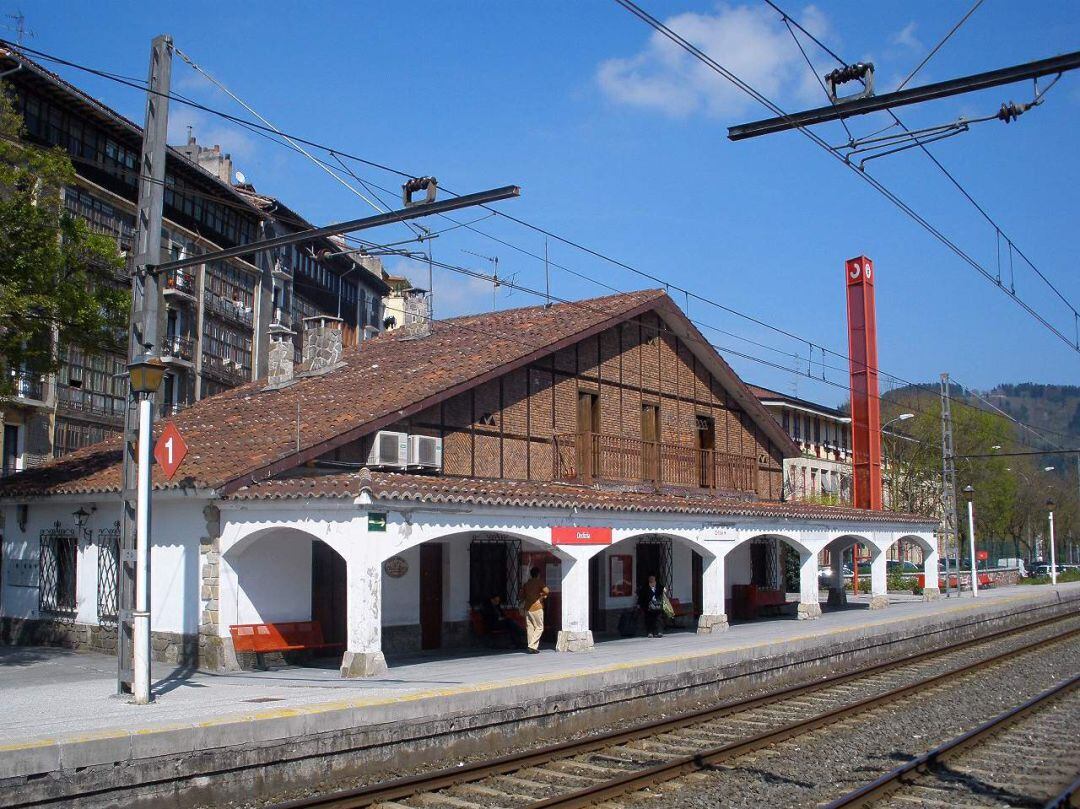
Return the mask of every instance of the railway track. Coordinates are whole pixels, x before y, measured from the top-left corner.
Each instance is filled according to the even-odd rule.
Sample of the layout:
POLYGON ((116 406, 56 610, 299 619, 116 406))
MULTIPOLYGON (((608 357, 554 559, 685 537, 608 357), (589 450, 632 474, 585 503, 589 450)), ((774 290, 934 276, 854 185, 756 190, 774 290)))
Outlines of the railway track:
POLYGON ((926 688, 999 665, 1036 650, 1080 637, 1080 622, 1075 615, 1046 620, 814 682, 617 731, 355 789, 333 792, 275 805, 274 809, 360 809, 412 809, 416 807, 486 807, 543 809, 590 806, 740 757, 875 708, 903 700, 926 688))
POLYGON ((974 804, 1020 807, 1066 807, 1078 804, 1069 802, 1080 790, 1080 757, 1076 754, 1080 732, 1080 674, 1044 691, 1020 705, 939 746, 826 805, 824 809, 853 809, 860 807, 956 806, 974 804))

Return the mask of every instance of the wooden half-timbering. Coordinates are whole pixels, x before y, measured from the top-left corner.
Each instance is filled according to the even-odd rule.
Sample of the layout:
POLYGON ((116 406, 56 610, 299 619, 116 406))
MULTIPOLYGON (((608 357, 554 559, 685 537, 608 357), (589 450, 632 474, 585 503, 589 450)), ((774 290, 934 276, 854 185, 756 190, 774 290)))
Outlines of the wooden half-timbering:
MULTIPOLYGON (((649 484, 753 493, 764 499, 780 499, 782 488, 782 453, 712 375, 687 344, 669 330, 659 315, 649 312, 559 350, 531 364, 487 380, 390 428, 443 438, 443 475, 539 481, 566 480, 649 484)), ((361 442, 358 453, 342 447, 336 458, 365 457, 367 442, 361 442)))

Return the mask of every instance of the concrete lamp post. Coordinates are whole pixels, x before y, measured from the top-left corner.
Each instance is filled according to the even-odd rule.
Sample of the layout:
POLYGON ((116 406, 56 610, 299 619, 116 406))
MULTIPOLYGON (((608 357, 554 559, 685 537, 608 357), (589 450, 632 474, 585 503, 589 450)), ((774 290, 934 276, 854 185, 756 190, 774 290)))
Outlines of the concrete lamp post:
MULTIPOLYGON (((973 504, 974 488, 969 484, 963 491, 967 503, 969 530, 970 559, 971 573, 972 579, 971 584, 973 597, 978 597, 978 583, 976 565, 975 538, 973 512, 973 504)), ((959 588, 959 577, 958 579, 958 590, 959 588)))
POLYGON ((152 396, 160 387, 166 367, 160 358, 143 353, 128 365, 132 392, 137 397, 139 422, 137 464, 136 541, 136 573, 135 606, 133 613, 133 695, 135 704, 147 704, 151 701, 150 686, 150 617, 149 580, 151 533, 151 454, 153 411, 152 396))
POLYGON ((1056 586, 1057 582, 1056 559, 1054 528, 1054 519, 1053 510, 1055 505, 1052 498, 1046 501, 1046 506, 1048 510, 1049 528, 1050 563, 1051 581, 1052 585, 1056 586))

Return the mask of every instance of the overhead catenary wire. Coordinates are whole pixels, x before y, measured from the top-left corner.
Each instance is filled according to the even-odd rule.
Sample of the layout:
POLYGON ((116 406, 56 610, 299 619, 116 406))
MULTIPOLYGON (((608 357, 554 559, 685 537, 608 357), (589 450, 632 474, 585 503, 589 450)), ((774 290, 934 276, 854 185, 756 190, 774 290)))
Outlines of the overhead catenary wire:
MULTIPOLYGON (((997 235, 1005 239, 1007 243, 1066 306, 1072 312, 1075 322, 1080 322, 1080 311, 1016 244, 966 188, 917 137, 915 143, 935 166, 993 228, 997 235)), ((763 0, 787 22, 794 26, 840 65, 847 65, 846 61, 825 43, 792 18, 773 0, 763 0)), ((899 86, 900 90, 916 75, 982 4, 983 0, 978 0, 899 86)), ((895 126, 900 126, 909 135, 916 135, 903 122, 893 110, 887 110, 895 126)), ((1056 77, 1050 84, 1036 93, 1035 100, 1041 99, 1057 80, 1056 77)), ((999 272, 996 278, 987 274, 987 278, 1003 289, 999 272)), ((1015 283, 1011 283, 1007 293, 1015 297, 1015 283)), ((1080 332, 1073 343, 1080 348, 1080 332)), ((880 133, 875 131, 870 137, 880 133)))
MULTIPOLYGON (((488 208, 490 213, 542 234, 597 258, 618 266, 670 289, 685 293, 688 299, 692 298, 803 343, 812 344, 812 342, 776 325, 739 311, 665 280, 661 277, 647 272, 541 227, 504 212, 488 208)), ((281 143, 274 135, 284 134, 267 127, 173 94, 171 98, 252 130, 259 130, 273 142, 291 148, 288 144, 281 143)), ((23 47, 22 49, 48 60, 128 85, 146 93, 145 82, 131 79, 120 75, 87 67, 37 50, 23 47)), ((405 178, 410 178, 415 175, 310 140, 296 135, 288 135, 291 139, 338 156, 405 178)), ((914 388, 930 388, 887 374, 891 379, 914 388)), ((836 387, 846 390, 846 386, 810 375, 800 374, 816 381, 823 381, 836 387)), ((743 356, 754 361, 759 359, 727 347, 722 349, 736 356, 743 356)), ((818 345, 821 350, 850 361, 845 354, 818 345)), ((489 238, 498 238, 463 223, 457 223, 489 238)), ((778 369, 790 373, 795 372, 786 366, 763 361, 778 369)), ((705 327, 745 340, 742 336, 732 334, 716 327, 706 325, 705 327)), ((957 400, 958 404, 974 407, 963 400, 957 400)), ((13 47, 12 43, 0 40, 2 44, 13 47)), ((555 263, 551 265, 570 270, 555 263)), ((456 196, 452 191, 443 187, 449 193, 456 196)), ((538 294, 532 290, 530 294, 538 294)))

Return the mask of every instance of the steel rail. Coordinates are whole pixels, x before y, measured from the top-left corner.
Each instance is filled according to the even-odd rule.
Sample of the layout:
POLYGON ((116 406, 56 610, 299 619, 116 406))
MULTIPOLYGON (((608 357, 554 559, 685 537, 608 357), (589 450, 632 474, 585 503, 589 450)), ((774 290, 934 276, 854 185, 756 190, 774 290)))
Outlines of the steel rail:
MULTIPOLYGON (((847 807, 863 807, 905 786, 907 782, 906 776, 921 773, 936 766, 985 740, 989 736, 1005 729, 1044 707, 1050 702, 1080 687, 1080 673, 1039 694, 1020 705, 995 717, 967 732, 934 748, 872 781, 825 805, 823 809, 843 809, 847 807)), ((1075 788, 1080 782, 1079 778, 1069 790, 1075 788)), ((1068 798, 1070 793, 1067 789, 1064 798, 1068 798)))
POLYGON ((714 720, 732 714, 761 707, 942 656, 1071 619, 1072 614, 1055 616, 927 651, 876 664, 856 671, 829 676, 815 681, 772 691, 766 694, 710 708, 693 711, 665 720, 651 721, 623 730, 613 731, 584 739, 559 742, 522 753, 516 753, 362 787, 292 800, 272 805, 269 809, 357 809, 426 792, 432 792, 568 757, 609 747, 661 733, 714 720))
POLYGON ((955 677, 981 670, 1033 650, 1044 648, 1047 642, 1055 642, 1080 636, 1080 629, 1073 629, 1048 639, 1033 642, 1000 654, 861 700, 807 719, 791 723, 747 739, 685 756, 570 793, 528 804, 528 809, 540 809, 588 807, 631 791, 636 791, 696 771, 713 767, 718 764, 827 726, 839 721, 891 703, 913 693, 942 683, 955 677))
POLYGON ((1079 776, 1056 797, 1044 805, 1043 809, 1068 809, 1072 807, 1080 806, 1080 776, 1079 776))

